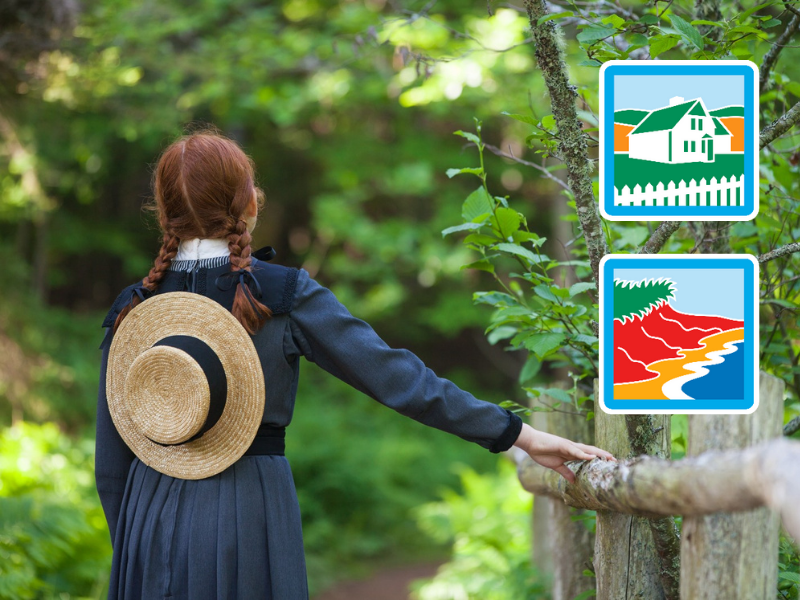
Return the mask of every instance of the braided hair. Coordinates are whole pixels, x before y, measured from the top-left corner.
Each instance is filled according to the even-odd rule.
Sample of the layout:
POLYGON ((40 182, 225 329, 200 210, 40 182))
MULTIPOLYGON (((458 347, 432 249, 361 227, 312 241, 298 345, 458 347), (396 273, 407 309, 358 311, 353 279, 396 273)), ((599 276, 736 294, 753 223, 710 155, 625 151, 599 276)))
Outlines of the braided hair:
MULTIPOLYGON (((151 293, 158 288, 177 253, 180 240, 198 238, 227 238, 232 272, 251 271, 251 238, 244 216, 255 195, 258 214, 265 202, 264 193, 256 184, 254 162, 235 141, 221 134, 215 127, 211 126, 180 137, 169 145, 160 156, 152 177, 153 199, 144 208, 156 213, 162 234, 162 244, 151 270, 140 286, 151 293)), ((254 297, 249 287, 240 278, 235 293, 232 313, 250 335, 255 335, 267 319, 272 317, 271 309, 254 297)), ((142 297, 133 293, 130 302, 122 308, 114 324, 114 333, 132 309, 142 301, 142 297)))

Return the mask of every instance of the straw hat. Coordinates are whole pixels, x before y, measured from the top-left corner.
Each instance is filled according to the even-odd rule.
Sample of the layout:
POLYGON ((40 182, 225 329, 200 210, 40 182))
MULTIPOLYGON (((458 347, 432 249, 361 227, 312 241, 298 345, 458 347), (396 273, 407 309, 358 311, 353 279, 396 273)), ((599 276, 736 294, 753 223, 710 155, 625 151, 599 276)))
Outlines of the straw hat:
POLYGON ((262 419, 265 399, 265 382, 259 357, 251 337, 235 317, 224 306, 209 298, 192 292, 166 292, 151 296, 131 310, 114 335, 108 354, 106 388, 110 415, 122 438, 140 460, 157 471, 180 479, 202 479, 219 473, 238 460, 253 442, 262 419))

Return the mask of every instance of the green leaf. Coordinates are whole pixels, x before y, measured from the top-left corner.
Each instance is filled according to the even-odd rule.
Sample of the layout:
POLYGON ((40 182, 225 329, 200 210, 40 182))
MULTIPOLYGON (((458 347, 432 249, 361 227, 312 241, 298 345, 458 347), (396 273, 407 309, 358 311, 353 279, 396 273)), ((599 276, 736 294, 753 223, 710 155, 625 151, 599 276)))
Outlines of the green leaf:
POLYGON ((673 27, 680 32, 685 39, 696 47, 697 49, 702 50, 704 46, 703 38, 697 29, 677 15, 670 15, 670 20, 673 27))
POLYGON ((617 33, 617 29, 614 27, 607 27, 589 26, 582 31, 577 36, 577 40, 582 43, 591 44, 617 33))
POLYGON ((596 285, 591 282, 580 282, 572 285, 569 289, 569 297, 572 297, 578 294, 586 291, 590 289, 595 289, 596 285))
POLYGON ((502 408, 506 408, 512 412, 518 414, 526 416, 530 415, 534 411, 539 409, 534 409, 528 408, 520 404, 510 400, 504 400, 497 405, 502 408))
POLYGON ((715 26, 716 27, 723 28, 725 27, 721 24, 716 22, 705 20, 692 20, 690 24, 694 26, 699 25, 715 26))
POLYGON ((676 36, 668 35, 658 35, 650 39, 650 54, 652 58, 654 58, 676 46, 679 40, 676 36))
POLYGON ((769 303, 784 307, 785 308, 796 309, 798 308, 797 304, 796 304, 784 299, 778 299, 772 298, 774 299, 769 299, 762 301, 765 303, 769 303))
POLYGON ((450 234, 462 231, 471 230, 476 230, 481 228, 485 222, 485 219, 483 222, 479 223, 470 222, 455 226, 449 227, 442 231, 442 236, 445 237, 450 234))
POLYGON ((455 175, 465 173, 478 175, 479 176, 483 174, 483 170, 479 167, 475 168, 460 168, 462 169, 454 168, 448 169, 446 172, 448 178, 451 178, 455 175))
POLYGON ((522 220, 522 217, 518 211, 510 208, 498 208, 495 213, 495 218, 494 222, 504 239, 510 236, 516 231, 518 230, 522 220))
POLYGON ((761 24, 762 28, 771 28, 777 26, 781 24, 781 21, 776 19, 770 19, 766 21, 763 21, 761 24))
POLYGON ((473 303, 486 304, 493 306, 519 306, 518 301, 509 294, 502 292, 493 291, 491 292, 473 292, 473 303))
POLYGON ((480 138, 476 135, 470 132, 465 132, 461 130, 454 131, 454 134, 465 138, 471 141, 477 145, 482 146, 480 138))
POLYGON ((518 230, 513 233, 512 236, 515 242, 519 243, 528 241, 532 243, 534 246, 539 247, 545 242, 547 238, 542 238, 537 234, 533 232, 523 231, 518 230))
POLYGON ((658 23, 659 19, 656 15, 647 13, 643 15, 638 19, 639 23, 650 25, 658 23))
POLYGON ((516 244, 508 243, 497 244, 496 249, 526 258, 530 262, 534 264, 540 262, 539 257, 529 250, 516 244))
POLYGON ((518 121, 535 126, 538 126, 538 121, 534 118, 530 116, 526 115, 511 113, 504 111, 500 113, 507 116, 508 116, 518 121))
POLYGON ((534 293, 540 297, 550 302, 558 302, 558 300, 549 287, 543 284, 539 284, 533 288, 534 293))
POLYGON ((621 29, 625 24, 625 20, 615 14, 612 14, 605 18, 601 20, 602 23, 606 23, 617 29, 621 29))
POLYGON ((594 59, 589 59, 587 60, 583 60, 578 63, 579 66, 596 67, 602 66, 601 62, 594 59))
POLYGON ((499 327, 493 330, 487 337, 488 342, 492 345, 495 345, 498 341, 509 338, 515 335, 518 331, 516 327, 510 326, 502 326, 504 327, 499 327))
POLYGON ((564 11, 562 12, 548 14, 542 17, 537 20, 537 25, 541 25, 543 23, 548 21, 560 19, 573 16, 573 11, 564 11))
POLYGON ((593 589, 581 593, 571 600, 587 600, 596 596, 596 591, 597 590, 593 589))
POLYGON ((597 337, 585 334, 578 334, 573 337, 574 341, 591 345, 599 341, 597 337))
POLYGON ((523 344, 525 348, 535 353, 537 357, 541 359, 561 347, 565 337, 562 333, 547 332, 549 333, 540 333, 531 335, 524 340, 523 344))
POLYGON ((573 400, 570 394, 565 390, 558 388, 548 388, 543 390, 543 394, 545 394, 557 401, 564 403, 571 404, 573 400))
POLYGON ((519 384, 522 385, 537 375, 541 369, 542 363, 535 355, 531 354, 528 357, 524 366, 519 375, 519 384))
POLYGON ((739 14, 737 17, 738 22, 741 23, 751 15, 775 3, 771 1, 763 4, 758 5, 747 10, 739 14))
POLYGON ((466 244, 474 244, 478 246, 483 247, 489 246, 497 241, 495 237, 479 233, 471 233, 462 241, 466 244))
POLYGON ((494 200, 489 195, 482 185, 468 196, 462 206, 462 218, 466 221, 473 221, 477 218, 488 213, 492 213, 495 206, 494 200))
POLYGON ((786 571, 779 571, 779 578, 785 580, 800 584, 800 577, 797 573, 786 571))
POLYGON ((469 269, 469 268, 488 272, 493 273, 495 269, 492 263, 486 259, 482 259, 468 264, 462 265, 459 270, 469 269))

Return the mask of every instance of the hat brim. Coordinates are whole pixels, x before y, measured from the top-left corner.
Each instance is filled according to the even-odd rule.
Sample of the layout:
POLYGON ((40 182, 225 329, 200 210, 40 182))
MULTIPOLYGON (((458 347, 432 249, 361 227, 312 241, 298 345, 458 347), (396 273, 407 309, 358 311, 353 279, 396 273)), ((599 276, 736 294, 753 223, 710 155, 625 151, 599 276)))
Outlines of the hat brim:
POLYGON ((203 479, 219 473, 241 458, 252 443, 262 421, 265 401, 265 382, 260 360, 252 338, 231 312, 216 301, 196 293, 186 292, 167 292, 151 296, 131 310, 115 333, 109 350, 106 378, 106 391, 111 418, 124 441, 142 462, 160 472, 180 479, 203 479), (126 407, 124 391, 127 374, 135 359, 159 340, 174 335, 194 336, 208 344, 221 360, 227 379, 227 398, 224 410, 218 421, 199 438, 181 444, 165 446, 152 441, 137 428, 126 407))

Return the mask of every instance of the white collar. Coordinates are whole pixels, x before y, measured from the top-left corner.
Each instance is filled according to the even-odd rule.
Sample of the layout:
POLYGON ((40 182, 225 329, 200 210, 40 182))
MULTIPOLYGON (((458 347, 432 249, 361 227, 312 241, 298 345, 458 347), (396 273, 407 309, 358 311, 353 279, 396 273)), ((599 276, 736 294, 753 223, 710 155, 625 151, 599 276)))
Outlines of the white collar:
POLYGON ((230 255, 229 243, 227 238, 192 238, 194 239, 182 240, 179 244, 177 254, 173 260, 193 260, 230 255))

